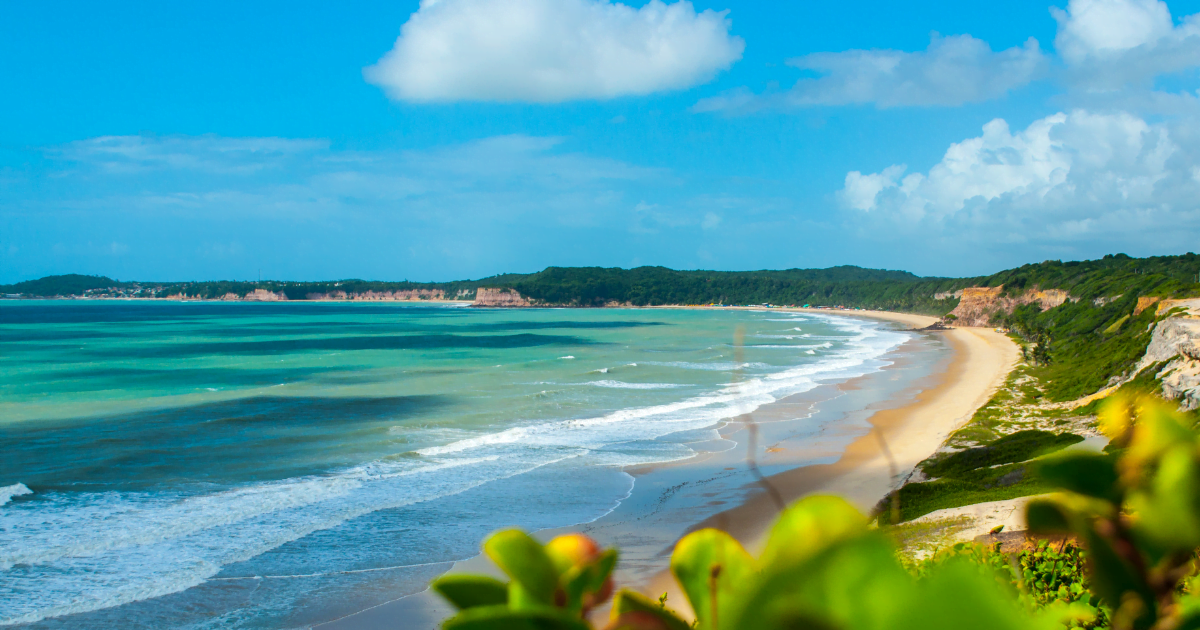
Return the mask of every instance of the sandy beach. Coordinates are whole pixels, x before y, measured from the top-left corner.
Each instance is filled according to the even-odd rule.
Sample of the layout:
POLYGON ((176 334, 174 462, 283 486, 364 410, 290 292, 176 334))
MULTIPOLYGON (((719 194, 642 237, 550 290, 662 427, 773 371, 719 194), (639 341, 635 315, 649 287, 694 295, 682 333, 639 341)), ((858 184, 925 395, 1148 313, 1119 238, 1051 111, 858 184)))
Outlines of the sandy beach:
MULTIPOLYGON (((965 423, 1007 375, 1018 356, 1018 349, 1006 336, 990 329, 959 328, 919 334, 890 358, 894 363, 883 371, 770 404, 752 413, 758 436, 759 463, 771 483, 788 503, 809 494, 837 494, 867 511, 911 473, 916 464, 934 452, 950 432, 965 423), (840 408, 856 398, 839 395, 852 390, 877 397, 864 408, 840 408), (807 419, 819 411, 825 419, 822 432, 814 434, 807 419), (924 376, 902 380, 911 373, 924 376), (892 457, 884 455, 884 442, 892 457)), ((543 541, 567 531, 583 531, 606 545, 619 545, 622 553, 616 581, 656 597, 665 591, 677 607, 686 601, 666 569, 675 539, 701 527, 716 527, 731 533, 755 552, 778 513, 775 504, 747 472, 745 446, 748 440, 746 417, 729 421, 721 431, 722 440, 700 447, 700 455, 682 462, 626 469, 636 480, 634 491, 613 512, 593 523, 536 532, 543 541)), ((387 628, 434 628, 451 610, 427 590, 339 620, 315 626, 323 629, 368 630, 387 628)), ((937 321, 933 317, 889 312, 823 309, 778 309, 891 321, 903 329, 921 329, 937 321)), ((481 555, 454 565, 452 572, 499 574, 481 555)))
MULTIPOLYGON (((891 490, 911 474, 915 465, 933 453, 952 431, 965 423, 1003 381, 1019 356, 1016 345, 1003 334, 990 329, 976 328, 957 328, 941 333, 955 347, 955 356, 936 384, 918 394, 915 401, 902 407, 878 411, 869 418, 873 431, 856 439, 835 463, 803 467, 770 476, 769 481, 788 503, 811 494, 831 494, 845 497, 864 511, 869 511, 891 490), (891 462, 884 450, 884 442, 891 455, 891 462)), ((776 504, 764 493, 759 493, 738 506, 705 520, 696 528, 713 527, 725 530, 742 542, 753 554, 759 551, 777 513, 776 504)), ((670 600, 679 603, 686 601, 669 572, 663 570, 641 588, 648 594, 669 593, 670 600)), ((911 315, 850 311, 837 314, 884 318, 919 326, 931 324, 934 318, 911 315)))

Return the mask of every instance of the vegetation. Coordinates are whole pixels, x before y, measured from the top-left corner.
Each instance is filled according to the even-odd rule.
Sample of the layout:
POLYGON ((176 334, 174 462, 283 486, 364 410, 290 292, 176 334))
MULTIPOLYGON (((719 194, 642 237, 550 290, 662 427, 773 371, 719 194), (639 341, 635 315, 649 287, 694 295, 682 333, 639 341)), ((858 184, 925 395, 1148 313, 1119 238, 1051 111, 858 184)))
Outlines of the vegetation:
POLYGON ((440 290, 450 299, 460 295, 472 300, 478 286, 500 282, 515 282, 526 276, 519 274, 506 274, 475 281, 460 281, 436 283, 365 281, 356 279, 324 282, 241 281, 173 282, 121 282, 106 277, 73 275, 55 276, 9 285, 0 285, 0 294, 19 294, 30 297, 81 296, 164 297, 181 295, 195 299, 218 299, 230 294, 240 298, 259 290, 283 294, 290 300, 313 299, 323 295, 366 293, 370 291, 379 292, 420 291, 431 292, 440 290))
POLYGON ((920 312, 943 315, 956 305, 954 298, 935 299, 934 292, 951 292, 974 282, 966 279, 921 278, 907 272, 865 269, 849 265, 829 269, 733 272, 703 271, 677 271, 660 267, 642 267, 628 270, 616 268, 568 268, 552 267, 507 285, 527 297, 548 304, 580 306, 602 306, 612 303, 640 306, 675 304, 781 304, 824 306, 847 306, 920 312))
MULTIPOLYGON (((894 514, 886 509, 880 509, 878 518, 881 525, 905 522, 939 510, 985 502, 1006 500, 1048 492, 1052 488, 1038 477, 1029 473, 1029 462, 1084 440, 1081 436, 1070 433, 1057 434, 1039 430, 1023 430, 996 439, 983 445, 951 453, 939 454, 920 464, 921 471, 933 480, 906 484, 897 491, 898 511, 894 514)), ((890 495, 880 503, 881 508, 888 506, 894 498, 890 495)))
MULTIPOLYGON (((0 287, 0 293, 19 293, 32 296, 81 295, 87 290, 139 287, 145 295, 178 295, 214 299, 230 293, 241 297, 257 289, 284 293, 291 300, 338 292, 441 290, 448 295, 474 295, 477 286, 511 289, 547 305, 600 306, 611 304, 651 305, 720 304, 754 304, 838 306, 915 312, 942 316, 959 304, 954 292, 969 286, 1004 286, 1004 294, 1017 295, 1028 288, 1063 289, 1081 300, 1070 305, 1078 308, 1059 314, 1062 320, 1075 320, 1086 308, 1103 312, 1087 314, 1088 332, 1106 331, 1129 312, 1139 296, 1171 296, 1200 294, 1200 257, 1192 254, 1138 259, 1121 254, 1083 262, 1046 261, 983 277, 965 278, 920 277, 904 271, 866 269, 853 266, 773 271, 678 271, 656 266, 630 269, 590 267, 578 268, 550 267, 535 274, 505 274, 474 281, 428 283, 345 280, 333 282, 119 282, 106 278, 86 276, 56 276, 0 287), (1112 300, 1111 308, 1092 303, 1112 300)), ((1059 352, 1058 319, 1043 317, 1037 306, 1012 321, 1028 332, 1051 331, 1053 340, 1047 349, 1059 352)), ((1129 322, 1113 333, 1137 328, 1129 322)))
MULTIPOLYGON (((1026 464, 1019 463, 993 467, 980 467, 954 473, 932 481, 905 484, 898 491, 898 514, 886 510, 881 511, 878 518, 881 524, 891 524, 897 515, 896 523, 907 521, 938 510, 985 502, 1006 500, 1048 492, 1051 488, 1036 476, 1030 475, 1026 464)), ((880 505, 886 505, 890 497, 880 505)))
POLYGON ((110 288, 120 288, 132 286, 132 283, 123 283, 104 276, 94 276, 74 274, 49 276, 40 279, 27 281, 9 285, 0 285, 0 294, 19 294, 42 297, 82 295, 89 291, 110 288))
MULTIPOLYGON (((971 628, 1006 630, 1073 627, 1160 630, 1200 627, 1200 597, 1195 593, 1196 551, 1200 544, 1200 437, 1186 419, 1154 399, 1120 397, 1102 413, 1103 427, 1119 450, 1112 454, 1067 451, 1043 458, 1033 467, 1041 482, 1061 493, 1029 504, 1027 517, 1033 531, 1058 538, 1053 544, 1045 540, 1014 554, 1004 554, 998 546, 956 545, 916 564, 899 561, 886 529, 871 529, 867 518, 838 497, 816 496, 803 499, 782 512, 758 558, 751 556, 734 538, 714 528, 693 532, 679 541, 670 560, 671 571, 684 593, 695 622, 669 605, 665 595, 656 601, 624 588, 615 594, 606 628, 613 630, 768 630, 790 628, 846 629, 919 628, 931 630, 971 628)), ((506 530, 489 537, 483 549, 510 579, 506 582, 483 576, 449 575, 436 579, 432 586, 460 611, 443 625, 448 630, 495 628, 585 630, 592 627, 587 614, 610 595, 617 554, 578 534, 559 537, 544 546, 520 531, 506 530)))
POLYGON ((1034 304, 1019 307, 1003 319, 1003 324, 1013 330, 1024 340, 1037 346, 1030 352, 1032 361, 1038 365, 1032 372, 1045 384, 1045 394, 1050 400, 1061 401, 1076 399, 1100 390, 1114 377, 1125 374, 1145 352, 1156 317, 1154 308, 1149 308, 1133 316, 1138 295, 1131 293, 1099 306, 1084 300, 1065 304, 1043 312, 1034 304))
POLYGON ((1068 433, 1057 434, 1038 430, 1022 430, 997 439, 987 445, 968 449, 936 458, 923 466, 924 473, 932 477, 942 477, 959 475, 982 468, 1011 463, 1022 462, 1060 449, 1083 440, 1080 436, 1068 433))
POLYGON ((1111 298, 1124 295, 1137 295, 1170 297, 1185 293, 1196 294, 1200 288, 1196 277, 1200 270, 1200 257, 1192 252, 1183 255, 1140 258, 1133 258, 1124 254, 1108 255, 1099 260, 1085 261, 1048 261, 1037 264, 1030 264, 986 277, 979 286, 995 287, 1004 285, 1004 294, 1012 295, 1031 288, 1067 290, 1074 297, 1088 303, 1098 298, 1111 298))

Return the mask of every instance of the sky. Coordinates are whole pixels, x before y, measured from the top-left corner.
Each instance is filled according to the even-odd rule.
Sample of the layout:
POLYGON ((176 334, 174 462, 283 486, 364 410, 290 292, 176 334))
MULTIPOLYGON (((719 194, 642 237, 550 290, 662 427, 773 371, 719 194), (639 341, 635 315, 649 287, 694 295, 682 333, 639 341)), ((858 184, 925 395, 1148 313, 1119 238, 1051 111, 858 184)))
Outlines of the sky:
POLYGON ((100 274, 124 280, 453 280, 563 266, 746 270, 856 265, 944 276, 975 276, 1042 260, 1180 254, 1200 248, 1200 0, 1086 0, 982 2, 614 2, 607 0, 488 0, 106 3, 0 1, 0 284, 62 273, 100 274))

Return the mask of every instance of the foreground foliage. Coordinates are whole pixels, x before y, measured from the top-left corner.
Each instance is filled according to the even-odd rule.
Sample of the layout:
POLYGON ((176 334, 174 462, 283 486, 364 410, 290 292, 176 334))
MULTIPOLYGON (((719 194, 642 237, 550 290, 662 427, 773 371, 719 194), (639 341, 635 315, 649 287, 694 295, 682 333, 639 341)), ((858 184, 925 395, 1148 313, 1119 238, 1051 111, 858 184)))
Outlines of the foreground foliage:
POLYGON ((1088 549, 1093 591, 1111 610, 1114 628, 1166 628, 1200 627, 1200 601, 1187 585, 1196 573, 1196 550, 1200 545, 1200 439, 1186 417, 1168 409, 1160 400, 1149 396, 1120 396, 1109 402, 1100 414, 1101 427, 1112 440, 1113 453, 1068 453, 1043 461, 1038 474, 1064 491, 1058 497, 1031 502, 1026 516, 1031 530, 1043 534, 1066 534, 1076 537, 1088 549))
MULTIPOLYGON (((808 496, 788 508, 774 525, 762 554, 754 558, 732 536, 711 528, 684 536, 674 550, 670 567, 695 617, 693 622, 665 604, 627 589, 616 592, 606 628, 636 630, 735 630, 799 628, 846 629, 941 628, 1025 629, 1079 627, 1164 630, 1200 627, 1200 599, 1190 591, 1200 539, 1200 438, 1186 419, 1152 398, 1121 397, 1103 411, 1102 424, 1117 448, 1113 453, 1061 452, 1038 460, 1037 473, 1061 493, 1031 503, 1027 517, 1034 531, 1059 537, 1056 542, 1043 541, 1016 554, 1003 554, 997 546, 957 545, 913 566, 901 564, 886 529, 868 527, 868 518, 837 496, 808 496)), ((432 587, 460 610, 443 627, 453 630, 484 628, 588 630, 588 612, 610 597, 617 554, 578 534, 559 537, 544 545, 518 530, 506 530, 491 536, 483 550, 511 580, 507 583, 488 577, 449 574, 436 580, 432 587)))

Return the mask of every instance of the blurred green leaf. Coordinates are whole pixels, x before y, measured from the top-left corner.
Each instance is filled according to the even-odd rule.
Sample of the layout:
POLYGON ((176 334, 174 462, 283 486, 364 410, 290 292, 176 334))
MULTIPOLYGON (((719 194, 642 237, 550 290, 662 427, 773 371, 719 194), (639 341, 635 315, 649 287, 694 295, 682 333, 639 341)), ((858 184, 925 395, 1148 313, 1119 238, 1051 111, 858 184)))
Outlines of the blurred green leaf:
POLYGON ((520 530, 512 529, 498 532, 487 539, 483 546, 485 552, 515 583, 516 589, 510 584, 509 599, 510 605, 519 608, 537 604, 552 605, 558 585, 558 576, 556 568, 540 543, 520 530))
POLYGON ((1069 452, 1048 457, 1038 462, 1035 469, 1038 475, 1044 480, 1062 489, 1088 496, 1118 503, 1121 499, 1121 490, 1118 483, 1118 475, 1114 459, 1109 455, 1081 452, 1069 452))
POLYGON ((514 610, 504 606, 488 606, 466 609, 443 623, 443 630, 591 630, 589 625, 581 619, 562 611, 550 608, 527 610, 514 610))
POLYGON ((1017 605, 1011 593, 1005 592, 991 575, 961 558, 946 563, 919 585, 917 595, 906 602, 904 610, 888 627, 895 630, 1039 630, 1060 628, 1052 619, 1034 617, 1017 605))
POLYGON ((712 630, 729 627, 727 620, 729 606, 753 584, 756 574, 756 562, 735 539, 725 532, 714 529, 703 529, 685 536, 676 546, 671 559, 671 570, 686 594, 702 630, 712 630))
POLYGON ((1088 548, 1092 588, 1110 608, 1116 610, 1122 606, 1127 595, 1131 595, 1140 600, 1146 609, 1135 617, 1139 622, 1136 627, 1143 628, 1152 624, 1156 617, 1153 592, 1136 569, 1120 556, 1108 539, 1097 532, 1090 522, 1079 535, 1088 548))
POLYGON ((559 578, 566 595, 566 607, 575 610, 590 607, 600 602, 594 600, 607 598, 607 593, 602 593, 616 564, 618 553, 614 549, 603 552, 597 559, 589 563, 572 567, 559 578), (601 594, 604 596, 597 599, 596 594, 601 594))
POLYGON ((464 609, 483 606, 506 605, 508 597, 508 588, 506 584, 488 576, 453 574, 449 574, 440 577, 432 582, 431 588, 442 596, 459 609, 464 609))
POLYGON ((890 542, 881 532, 864 532, 855 537, 834 541, 805 558, 789 562, 779 561, 764 569, 759 587, 738 601, 734 612, 737 630, 800 628, 886 628, 915 593, 915 580, 899 565, 890 542))
POLYGON ((615 620, 620 616, 627 613, 643 613, 653 616, 663 623, 667 630, 690 630, 691 626, 674 612, 662 606, 656 601, 628 589, 622 589, 614 598, 611 614, 611 618, 615 620))
POLYGON ((1129 506, 1138 516, 1136 528, 1141 535, 1150 539, 1158 556, 1174 553, 1190 551, 1200 545, 1200 465, 1196 462, 1196 450, 1186 445, 1170 449, 1162 458, 1148 490, 1134 493, 1130 498, 1129 506))
POLYGON ((1047 500, 1033 500, 1028 503, 1026 509, 1026 520, 1029 531, 1039 534, 1059 534, 1072 532, 1072 515, 1067 512, 1066 508, 1055 501, 1047 500))
POLYGON ((761 560, 764 567, 780 562, 792 563, 803 560, 834 542, 857 534, 865 530, 868 520, 856 508, 840 497, 819 495, 804 498, 787 508, 773 527, 761 560))

